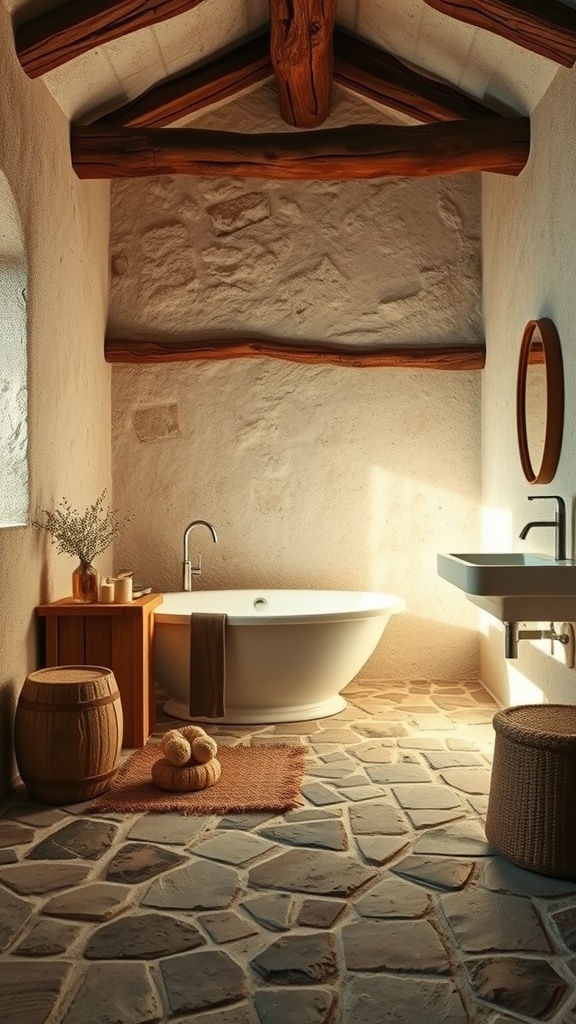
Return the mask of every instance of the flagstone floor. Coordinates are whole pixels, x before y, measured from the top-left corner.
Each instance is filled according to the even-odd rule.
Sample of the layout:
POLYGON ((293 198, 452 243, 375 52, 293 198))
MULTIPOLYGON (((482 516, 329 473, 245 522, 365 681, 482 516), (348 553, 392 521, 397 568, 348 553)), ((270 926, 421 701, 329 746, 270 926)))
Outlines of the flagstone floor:
MULTIPOLYGON (((299 743, 309 750, 300 808, 282 815, 257 814, 208 817, 149 814, 95 815, 79 804, 60 809, 32 803, 20 789, 0 804, 0 1021, 5 1024, 332 1024, 507 1024, 518 1022, 576 1023, 576 884, 550 879, 512 866, 488 846, 482 829, 489 785, 495 705, 479 684, 415 680, 398 682, 356 681, 347 690, 348 708, 336 717, 307 723, 211 729, 219 744, 299 743)), ((159 733, 180 724, 161 715, 159 733)))

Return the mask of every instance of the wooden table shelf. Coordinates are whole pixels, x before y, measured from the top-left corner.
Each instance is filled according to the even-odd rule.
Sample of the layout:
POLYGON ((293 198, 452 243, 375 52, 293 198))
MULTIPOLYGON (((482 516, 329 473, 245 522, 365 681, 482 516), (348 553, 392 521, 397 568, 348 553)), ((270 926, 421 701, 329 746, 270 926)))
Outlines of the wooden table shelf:
POLYGON ((44 623, 43 650, 44 667, 63 665, 98 665, 111 669, 116 679, 121 698, 124 722, 123 747, 141 747, 155 728, 155 706, 154 683, 151 668, 151 655, 154 618, 153 611, 164 600, 160 594, 151 594, 124 604, 76 603, 71 597, 39 606, 35 612, 44 623))

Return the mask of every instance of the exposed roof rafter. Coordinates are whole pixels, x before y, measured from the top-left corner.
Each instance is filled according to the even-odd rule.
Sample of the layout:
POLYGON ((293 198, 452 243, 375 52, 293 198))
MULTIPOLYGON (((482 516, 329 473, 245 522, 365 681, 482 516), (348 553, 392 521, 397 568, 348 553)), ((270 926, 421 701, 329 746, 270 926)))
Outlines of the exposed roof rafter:
POLYGON ((554 0, 479 0, 425 0, 427 5, 446 15, 501 36, 526 49, 567 67, 572 67, 576 60, 576 10, 554 0))
POLYGON ((112 124, 136 127, 162 127, 215 103, 238 94, 248 87, 272 76, 273 71, 269 55, 269 35, 267 32, 238 47, 233 51, 206 64, 164 81, 148 90, 135 100, 91 123, 98 124, 112 124))
POLYGON ((21 65, 31 78, 38 77, 101 44, 128 34, 136 30, 173 18, 197 6, 203 0, 69 0, 69 2, 20 25, 15 32, 16 49, 21 65))
POLYGON ((412 70, 391 54, 373 46, 337 27, 334 34, 334 81, 341 85, 386 107, 400 112, 422 123, 462 119, 481 116, 497 116, 493 111, 448 83, 438 81, 412 70))
POLYGON ((333 34, 336 10, 336 0, 270 0, 270 51, 278 88, 280 113, 286 123, 299 128, 315 128, 325 120, 330 111, 333 63, 333 34))

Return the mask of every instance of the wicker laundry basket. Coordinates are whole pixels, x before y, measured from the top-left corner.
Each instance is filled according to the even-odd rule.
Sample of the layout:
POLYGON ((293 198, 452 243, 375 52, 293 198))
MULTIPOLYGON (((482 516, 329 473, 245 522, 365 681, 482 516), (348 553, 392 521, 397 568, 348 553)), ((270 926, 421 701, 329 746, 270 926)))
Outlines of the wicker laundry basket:
POLYGON ((495 849, 515 864, 536 872, 565 879, 576 879, 576 705, 543 704, 514 706, 496 713, 493 720, 496 736, 486 823, 486 836, 495 849))

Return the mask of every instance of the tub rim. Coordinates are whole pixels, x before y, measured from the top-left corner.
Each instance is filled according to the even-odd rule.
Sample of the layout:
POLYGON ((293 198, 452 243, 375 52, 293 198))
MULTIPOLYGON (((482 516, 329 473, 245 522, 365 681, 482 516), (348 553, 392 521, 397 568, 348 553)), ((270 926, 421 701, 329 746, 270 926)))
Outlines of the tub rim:
MULTIPOLYGON (((304 588, 300 589, 288 588, 223 588, 208 590, 165 592, 163 598, 170 596, 187 598, 218 594, 246 595, 252 598, 254 610, 250 615, 224 612, 227 616, 227 624, 251 626, 266 625, 310 625, 318 623, 353 621, 376 617, 385 617, 387 621, 392 615, 406 610, 406 601, 400 596, 378 591, 357 591, 349 590, 304 588), (272 594, 295 594, 331 594, 363 596, 374 599, 373 607, 345 609, 334 611, 306 613, 298 612, 290 613, 270 614, 263 609, 260 614, 253 603, 259 599, 268 600, 272 594)), ((162 603, 153 612, 156 621, 163 624, 188 624, 193 611, 204 611, 200 607, 187 612, 167 611, 162 603)))

